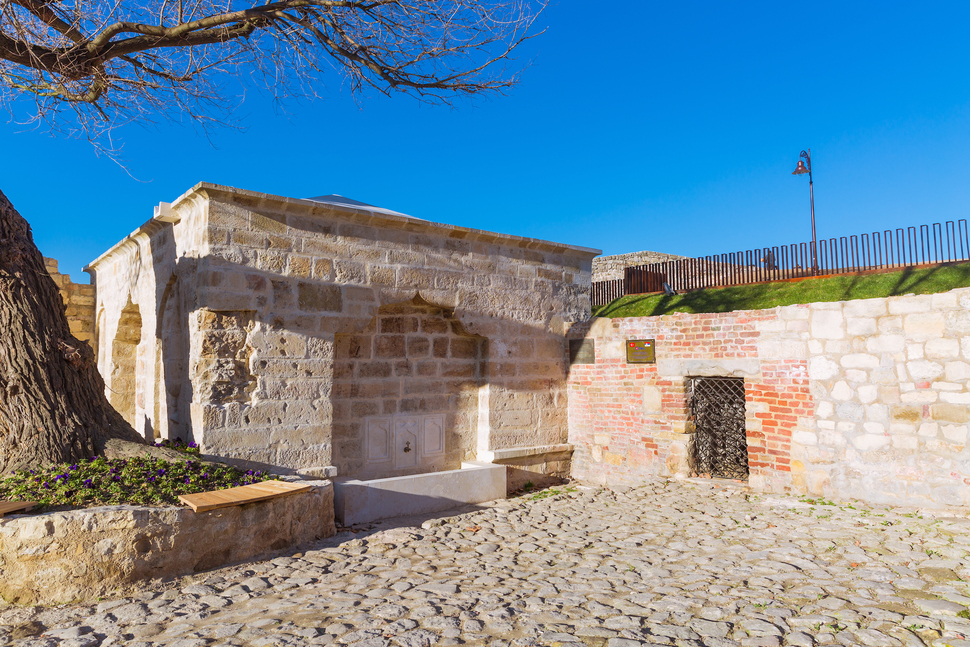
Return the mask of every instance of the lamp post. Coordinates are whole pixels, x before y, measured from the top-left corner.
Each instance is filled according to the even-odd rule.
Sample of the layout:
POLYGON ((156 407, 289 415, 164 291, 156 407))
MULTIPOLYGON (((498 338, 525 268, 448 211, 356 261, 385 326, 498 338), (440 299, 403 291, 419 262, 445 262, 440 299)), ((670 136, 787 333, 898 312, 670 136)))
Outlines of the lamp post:
POLYGON ((811 208, 812 238, 812 276, 818 276, 817 255, 816 256, 817 245, 814 208, 814 199, 810 149, 801 151, 796 168, 792 174, 794 175, 809 174, 810 184, 811 208), (804 164, 801 158, 804 158, 804 164))

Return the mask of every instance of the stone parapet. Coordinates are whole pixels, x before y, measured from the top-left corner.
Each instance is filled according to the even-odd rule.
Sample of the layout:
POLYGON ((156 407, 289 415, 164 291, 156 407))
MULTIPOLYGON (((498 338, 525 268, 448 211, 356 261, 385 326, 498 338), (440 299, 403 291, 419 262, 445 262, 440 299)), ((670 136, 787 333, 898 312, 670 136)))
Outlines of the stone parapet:
POLYGON ((631 253, 597 257, 592 260, 592 281, 597 282, 624 278, 624 272, 625 268, 634 266, 681 260, 688 257, 650 251, 642 251, 631 253))
POLYGON ((45 267, 57 286, 63 300, 67 317, 71 332, 77 339, 88 342, 93 348, 95 336, 95 285, 77 284, 72 282, 69 275, 59 273, 57 259, 45 258, 45 267))
POLYGON ((58 604, 124 593, 140 580, 172 577, 203 571, 334 535, 333 487, 330 481, 310 481, 311 491, 259 502, 198 513, 179 507, 112 506, 30 515, 15 515, 0 519, 0 598, 19 604, 58 604))

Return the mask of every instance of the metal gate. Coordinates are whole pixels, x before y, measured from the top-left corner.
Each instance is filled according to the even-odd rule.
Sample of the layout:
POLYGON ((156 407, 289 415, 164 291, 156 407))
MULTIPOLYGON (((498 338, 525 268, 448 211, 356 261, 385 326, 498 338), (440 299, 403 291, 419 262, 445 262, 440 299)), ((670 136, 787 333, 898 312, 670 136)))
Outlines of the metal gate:
POLYGON ((687 389, 688 421, 694 428, 690 443, 690 457, 692 474, 696 476, 748 480, 748 461, 745 428, 745 395, 743 378, 717 377, 687 377, 687 389))

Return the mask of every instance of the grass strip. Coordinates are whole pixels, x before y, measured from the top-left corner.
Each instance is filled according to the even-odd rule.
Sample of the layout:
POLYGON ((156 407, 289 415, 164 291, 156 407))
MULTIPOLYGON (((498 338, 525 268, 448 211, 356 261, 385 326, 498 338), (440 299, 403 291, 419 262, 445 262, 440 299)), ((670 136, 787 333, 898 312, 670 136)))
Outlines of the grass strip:
POLYGON ((610 318, 656 316, 674 313, 712 313, 760 309, 816 302, 828 302, 896 296, 908 294, 933 294, 970 286, 970 263, 940 265, 919 269, 908 268, 897 272, 810 279, 794 282, 779 282, 701 290, 675 295, 627 295, 603 306, 593 308, 593 316, 610 318))

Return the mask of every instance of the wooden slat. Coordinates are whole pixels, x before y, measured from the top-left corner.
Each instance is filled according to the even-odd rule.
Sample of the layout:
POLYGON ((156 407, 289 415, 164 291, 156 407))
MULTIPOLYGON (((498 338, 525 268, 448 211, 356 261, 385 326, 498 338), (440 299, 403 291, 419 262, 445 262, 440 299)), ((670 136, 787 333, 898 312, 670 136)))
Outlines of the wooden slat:
POLYGON ((28 502, 12 501, 0 501, 0 517, 8 513, 24 511, 28 511, 38 504, 32 501, 28 502))
POLYGON ((278 497, 310 490, 312 486, 281 481, 265 481, 259 483, 221 490, 195 494, 179 495, 179 500, 193 509, 194 512, 202 512, 220 508, 234 506, 278 497))

